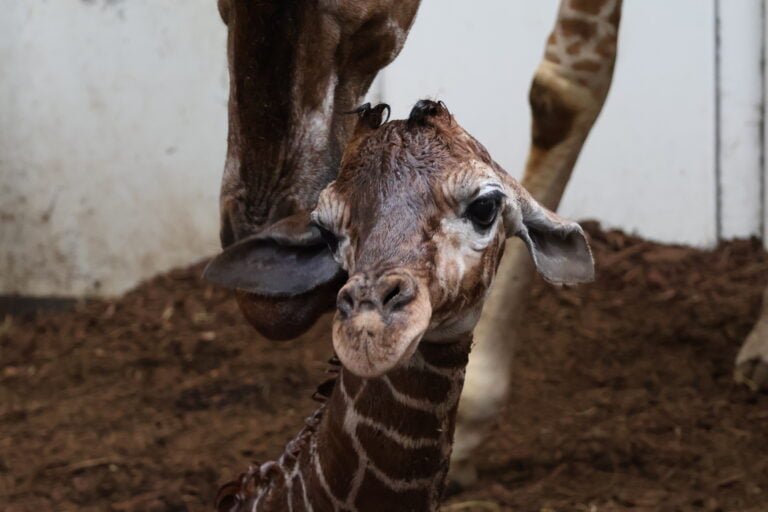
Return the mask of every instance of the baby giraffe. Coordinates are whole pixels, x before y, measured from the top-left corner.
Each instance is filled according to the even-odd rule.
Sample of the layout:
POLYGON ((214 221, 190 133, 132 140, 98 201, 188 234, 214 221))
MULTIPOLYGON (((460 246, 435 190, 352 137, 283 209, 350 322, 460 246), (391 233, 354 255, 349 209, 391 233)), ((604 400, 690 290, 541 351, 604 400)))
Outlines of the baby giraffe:
MULTIPOLYGON (((408 119, 381 123, 386 105, 358 108, 359 120, 336 179, 322 193, 310 220, 320 236, 324 236, 337 269, 312 271, 346 273, 349 277, 339 292, 333 327, 333 346, 342 366, 331 394, 278 460, 250 468, 239 480, 223 486, 217 500, 217 511, 437 511, 450 459, 456 411, 472 340, 472 333, 501 257, 506 237, 515 235, 525 242, 539 272, 552 283, 577 283, 593 280, 593 259, 582 228, 543 208, 491 158, 486 149, 457 123, 442 103, 423 100, 416 104, 408 119)), ((259 258, 292 257, 312 263, 313 270, 329 264, 315 254, 289 256, 263 247, 280 245, 279 238, 246 239, 213 260, 206 274, 211 280, 232 283, 232 263, 245 256, 259 269, 259 258)), ((287 295, 296 282, 265 276, 263 281, 248 275, 249 288, 287 295)), ((275 263, 263 262, 262 269, 275 263)))

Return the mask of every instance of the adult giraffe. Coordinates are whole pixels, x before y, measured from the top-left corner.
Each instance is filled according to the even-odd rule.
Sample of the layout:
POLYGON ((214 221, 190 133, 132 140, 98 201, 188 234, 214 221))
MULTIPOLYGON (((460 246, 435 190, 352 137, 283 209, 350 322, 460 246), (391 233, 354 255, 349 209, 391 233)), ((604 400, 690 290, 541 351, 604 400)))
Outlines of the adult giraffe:
MULTIPOLYGON (((360 104, 377 72, 396 57, 405 41, 420 0, 270 0, 266 1, 218 0, 219 11, 228 28, 228 53, 230 82, 228 151, 221 191, 221 240, 223 248, 246 238, 268 239, 273 257, 270 267, 243 267, 220 281, 237 289, 238 301, 246 318, 268 338, 291 339, 307 329, 323 312, 331 310, 345 276, 335 267, 318 230, 309 225, 308 213, 314 209, 320 192, 336 175, 342 150, 350 138, 354 117, 345 114, 360 104), (248 275, 266 271, 291 285, 279 296, 266 294, 248 275), (312 263, 298 272, 297 262, 311 259, 312 263)), ((532 138, 522 184, 547 208, 556 209, 584 142, 605 101, 613 74, 622 0, 562 0, 556 22, 531 88, 532 138)), ((471 454, 486 434, 508 391, 512 347, 517 334, 515 328, 532 276, 530 260, 520 245, 511 242, 476 332, 477 347, 473 353, 458 418, 452 469, 455 480, 471 484, 475 474, 471 454)), ((736 377, 756 387, 768 387, 768 297, 760 320, 738 355, 736 377)))

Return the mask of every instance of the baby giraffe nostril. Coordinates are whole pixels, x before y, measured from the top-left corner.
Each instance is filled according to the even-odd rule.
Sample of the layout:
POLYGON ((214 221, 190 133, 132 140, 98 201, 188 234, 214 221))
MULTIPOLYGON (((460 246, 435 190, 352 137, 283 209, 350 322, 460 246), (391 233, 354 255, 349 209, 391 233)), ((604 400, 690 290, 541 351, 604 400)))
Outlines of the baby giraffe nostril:
POLYGON ((401 292, 400 287, 399 285, 395 285, 387 294, 384 298, 382 302, 383 306, 387 307, 391 301, 397 297, 400 293, 401 292))
POLYGON ((382 295, 382 310, 386 313, 391 313, 399 310, 412 301, 415 295, 414 290, 414 286, 408 277, 398 276, 389 276, 382 279, 385 284, 382 295))
POLYGON ((354 316, 361 315, 365 313, 375 313, 384 318, 399 311, 416 298, 416 285, 412 277, 406 274, 399 272, 372 278, 362 274, 352 277, 348 283, 339 291, 337 298, 337 309, 342 320, 347 320, 354 316))
POLYGON ((354 309, 354 300, 351 294, 348 289, 342 289, 339 293, 337 300, 337 309, 345 318, 351 315, 354 309))

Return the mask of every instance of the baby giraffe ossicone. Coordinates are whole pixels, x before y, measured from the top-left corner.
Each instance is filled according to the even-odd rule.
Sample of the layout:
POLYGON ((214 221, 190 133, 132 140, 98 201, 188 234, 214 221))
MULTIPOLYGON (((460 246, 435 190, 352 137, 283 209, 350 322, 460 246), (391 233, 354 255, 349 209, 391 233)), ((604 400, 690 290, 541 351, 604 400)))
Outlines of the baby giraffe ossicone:
POLYGON ((382 123, 386 105, 362 106, 353 138, 345 151, 337 178, 321 193, 316 209, 304 221, 312 223, 311 237, 324 237, 328 248, 321 251, 308 241, 306 250, 281 245, 279 230, 241 241, 214 259, 205 273, 210 280, 245 291, 284 297, 311 289, 312 282, 336 273, 349 276, 339 292, 331 337, 342 369, 329 397, 277 460, 251 468, 236 481, 223 487, 216 502, 218 511, 437 511, 449 463, 456 412, 472 340, 472 333, 501 257, 506 237, 515 235, 524 240, 539 272, 551 283, 578 283, 593 280, 593 261, 585 235, 578 224, 565 220, 541 206, 491 158, 486 149, 457 123, 442 103, 422 100, 415 105, 408 119, 382 123), (277 275, 285 258, 293 258, 302 270, 300 276, 277 275))

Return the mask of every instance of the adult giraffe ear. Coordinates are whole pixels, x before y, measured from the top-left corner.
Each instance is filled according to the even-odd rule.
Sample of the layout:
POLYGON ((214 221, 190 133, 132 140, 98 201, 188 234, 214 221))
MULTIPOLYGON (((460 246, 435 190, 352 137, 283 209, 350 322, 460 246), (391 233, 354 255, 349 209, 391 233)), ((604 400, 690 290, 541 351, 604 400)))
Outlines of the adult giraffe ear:
POLYGON ((210 261, 203 274, 204 279, 220 286, 235 290, 238 303, 242 312, 251 325, 269 339, 278 340, 295 338, 309 329, 322 314, 333 309, 338 291, 346 280, 346 275, 335 260, 317 228, 310 225, 308 213, 301 213, 282 220, 264 231, 244 239, 228 247, 210 261))
POLYGON ((243 239, 228 247, 210 261, 203 273, 203 277, 211 283, 227 288, 271 298, 289 298, 309 292, 337 278, 342 271, 316 226, 312 225, 306 212, 301 213, 285 218, 259 233, 243 239))
POLYGON ((500 168, 506 187, 507 198, 504 205, 503 218, 507 236, 517 236, 522 239, 528 248, 537 270, 547 281, 556 284, 576 284, 594 281, 594 262, 588 242, 581 226, 577 223, 563 218, 539 204, 516 180, 500 168))

